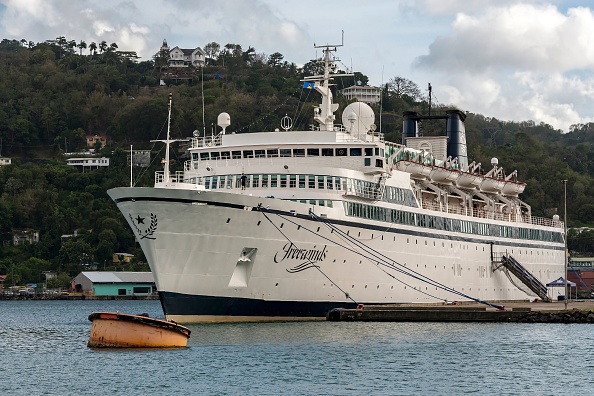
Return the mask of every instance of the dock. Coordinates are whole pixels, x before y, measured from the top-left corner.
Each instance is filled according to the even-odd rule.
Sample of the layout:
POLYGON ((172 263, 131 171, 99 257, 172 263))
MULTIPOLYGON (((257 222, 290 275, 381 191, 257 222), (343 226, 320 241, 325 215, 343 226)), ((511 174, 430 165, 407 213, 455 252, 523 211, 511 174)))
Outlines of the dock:
POLYGON ((339 308, 329 311, 327 315, 327 321, 363 321, 386 322, 510 322, 533 323, 594 323, 594 300, 582 300, 569 302, 567 311, 563 302, 541 303, 520 302, 510 303, 502 310, 476 303, 470 303, 458 305, 429 305, 419 304, 361 305, 355 309, 347 309, 339 308))

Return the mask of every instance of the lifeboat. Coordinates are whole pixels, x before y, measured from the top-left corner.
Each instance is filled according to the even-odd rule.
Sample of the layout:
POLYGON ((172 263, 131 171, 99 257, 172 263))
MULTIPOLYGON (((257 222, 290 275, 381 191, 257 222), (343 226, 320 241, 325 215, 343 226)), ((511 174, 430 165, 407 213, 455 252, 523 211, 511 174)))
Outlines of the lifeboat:
POLYGON ((395 164, 395 168, 401 171, 406 172, 411 174, 411 178, 419 180, 424 180, 428 178, 430 174, 433 167, 431 166, 420 163, 414 161, 406 160, 400 160, 395 164))
POLYGON ((501 192, 506 182, 504 179, 497 179, 489 177, 484 177, 479 187, 482 192, 491 193, 497 193, 501 192))
POLYGON ((483 178, 481 175, 465 172, 459 172, 458 178, 456 180, 456 185, 461 188, 469 189, 473 189, 479 186, 483 180, 483 178))
POLYGON ((174 322, 151 318, 145 314, 139 315, 125 314, 117 312, 96 312, 89 315, 89 319, 92 323, 92 326, 88 346, 92 348, 103 347, 113 348, 114 347, 141 348, 162 347, 186 347, 191 331, 187 328, 174 322))
POLYGON ((442 167, 433 167, 430 173, 429 177, 433 182, 441 184, 451 184, 458 179, 460 173, 456 170, 449 169, 442 167))
POLYGON ((506 181, 502 189, 502 193, 503 195, 516 197, 523 192, 526 186, 526 183, 513 181, 506 181))

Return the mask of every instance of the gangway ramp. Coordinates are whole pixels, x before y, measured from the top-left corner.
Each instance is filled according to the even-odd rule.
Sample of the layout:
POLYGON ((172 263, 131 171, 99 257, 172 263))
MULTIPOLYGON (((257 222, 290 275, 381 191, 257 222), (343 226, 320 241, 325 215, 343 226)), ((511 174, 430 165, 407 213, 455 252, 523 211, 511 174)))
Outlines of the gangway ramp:
POLYGON ((550 300, 547 294, 547 287, 541 282, 531 273, 514 258, 508 254, 503 254, 501 257, 501 261, 502 265, 506 268, 539 297, 544 301, 550 301, 550 300))

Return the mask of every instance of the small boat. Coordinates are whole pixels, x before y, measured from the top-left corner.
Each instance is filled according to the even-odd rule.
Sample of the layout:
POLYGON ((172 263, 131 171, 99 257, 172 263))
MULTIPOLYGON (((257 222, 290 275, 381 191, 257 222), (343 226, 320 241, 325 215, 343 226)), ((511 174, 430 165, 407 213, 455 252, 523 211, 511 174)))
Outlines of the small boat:
POLYGON ((427 165, 413 161, 409 160, 399 160, 395 165, 396 169, 401 171, 410 173, 410 177, 414 179, 421 180, 425 180, 431 174, 432 166, 427 165))
POLYGON ((451 184, 458 179, 460 174, 457 170, 449 169, 443 167, 439 167, 435 166, 431 171, 429 176, 431 180, 436 183, 443 184, 451 184))
POLYGON ((92 323, 88 347, 128 347, 132 348, 169 347, 186 347, 191 331, 187 328, 172 321, 168 321, 152 318, 145 314, 137 315, 114 312, 95 312, 89 315, 89 319, 92 323))
POLYGON ((506 181, 504 185, 502 190, 502 194, 508 196, 516 197, 521 193, 523 192, 526 186, 526 183, 513 181, 506 181))
POLYGON ((456 186, 459 187, 469 189, 474 189, 480 185, 483 180, 482 176, 480 175, 467 172, 459 172, 459 176, 456 181, 456 186))

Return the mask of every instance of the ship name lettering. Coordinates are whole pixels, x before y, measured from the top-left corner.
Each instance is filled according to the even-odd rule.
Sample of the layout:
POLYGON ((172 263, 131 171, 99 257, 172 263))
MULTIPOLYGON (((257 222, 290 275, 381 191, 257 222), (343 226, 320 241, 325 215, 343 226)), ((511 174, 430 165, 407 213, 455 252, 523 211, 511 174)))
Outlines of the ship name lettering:
POLYGON ((291 243, 286 243, 281 251, 277 252, 274 257, 274 263, 280 263, 286 259, 291 260, 300 260, 312 262, 320 262, 325 260, 327 252, 327 244, 321 249, 312 249, 300 249, 291 243))

